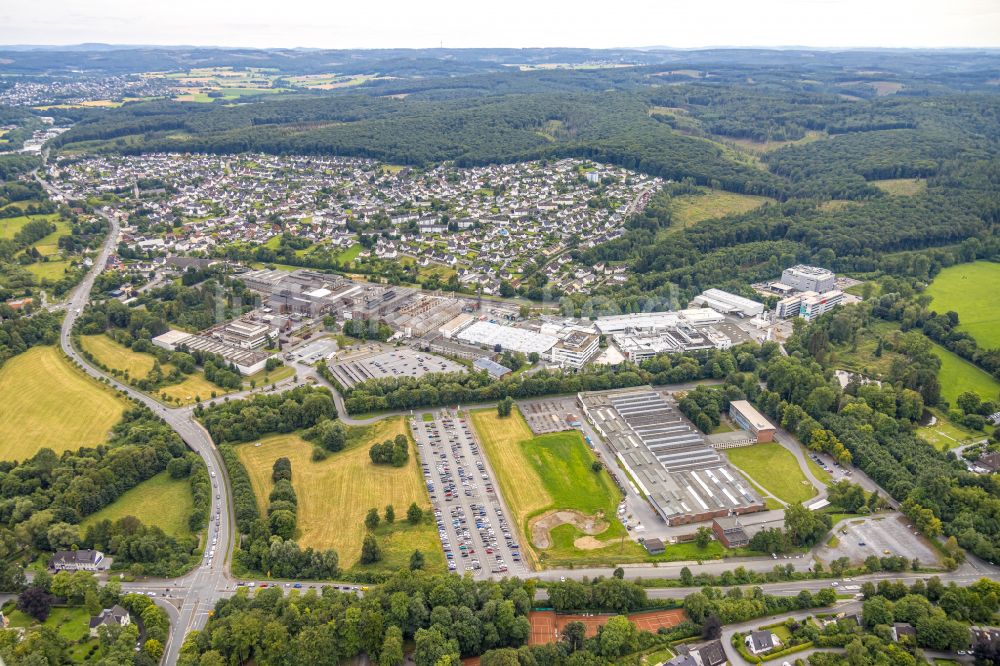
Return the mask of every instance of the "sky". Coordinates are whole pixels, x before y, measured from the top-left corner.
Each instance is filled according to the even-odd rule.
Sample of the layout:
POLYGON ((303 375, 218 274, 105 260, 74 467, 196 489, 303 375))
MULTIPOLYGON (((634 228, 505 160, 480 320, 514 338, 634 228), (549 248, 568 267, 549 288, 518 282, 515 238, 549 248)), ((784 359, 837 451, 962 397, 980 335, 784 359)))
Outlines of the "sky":
POLYGON ((716 46, 905 47, 1000 47, 1000 0, 490 0, 206 0, 3 0, 0 4, 0 44, 43 44, 60 45, 86 43, 338 48, 427 47, 583 47, 596 48, 663 46, 686 48, 716 46))

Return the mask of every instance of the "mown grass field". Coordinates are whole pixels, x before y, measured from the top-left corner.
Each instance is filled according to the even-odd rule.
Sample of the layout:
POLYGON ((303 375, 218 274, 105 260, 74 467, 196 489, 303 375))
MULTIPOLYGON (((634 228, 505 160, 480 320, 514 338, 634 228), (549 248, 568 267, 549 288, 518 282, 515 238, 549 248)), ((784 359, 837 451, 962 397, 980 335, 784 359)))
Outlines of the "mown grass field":
POLYGON ((97 512, 86 517, 81 524, 81 532, 91 525, 105 519, 113 521, 126 516, 134 516, 147 525, 156 525, 168 534, 179 537, 186 537, 192 535, 188 525, 188 518, 193 507, 193 501, 189 478, 173 479, 165 470, 126 492, 114 502, 97 512))
POLYGON ((766 197, 760 196, 739 194, 718 190, 712 190, 706 189, 703 194, 687 194, 675 197, 671 201, 670 208, 672 216, 671 230, 689 227, 702 221, 751 211, 772 200, 766 197))
POLYGON ((256 382, 256 386, 260 386, 269 385, 292 376, 296 373, 293 367, 283 365, 271 371, 262 370, 250 375, 243 377, 244 386, 250 387, 251 382, 256 382))
POLYGON ((80 345, 82 349, 92 355, 97 361, 110 368, 128 372, 129 376, 136 379, 143 379, 152 369, 156 360, 153 355, 134 351, 128 348, 102 333, 102 334, 80 336, 80 345))
POLYGON ((939 312, 955 311, 959 316, 959 329, 972 335, 980 347, 990 349, 1000 347, 1000 263, 980 261, 952 266, 941 271, 933 280, 926 293, 932 297, 931 308, 939 312))
POLYGON ((402 433, 410 436, 402 416, 384 420, 370 426, 351 428, 348 447, 319 462, 311 461, 312 444, 293 434, 271 436, 260 440, 260 446, 250 443, 236 447, 236 452, 248 471, 262 514, 266 509, 267 497, 273 485, 271 474, 274 460, 286 456, 292 463, 292 483, 298 498, 298 540, 301 545, 337 550, 343 568, 357 567, 362 570, 385 570, 405 568, 414 549, 420 549, 425 555, 427 569, 444 572, 444 557, 430 510, 430 503, 414 446, 408 464, 401 468, 374 465, 369 458, 369 446, 402 433), (396 525, 379 527, 376 533, 385 557, 379 564, 361 567, 358 563, 363 539, 367 531, 363 523, 368 508, 377 507, 381 516, 387 504, 392 504, 396 514, 396 525), (428 513, 423 523, 413 526, 405 522, 406 510, 413 501, 428 513))
POLYGON ((616 518, 616 511, 621 495, 606 471, 594 472, 591 467, 594 457, 577 431, 534 436, 519 411, 501 419, 493 408, 471 412, 472 423, 498 477, 497 482, 518 525, 523 552, 530 553, 538 564, 545 567, 588 564, 597 565, 646 561, 670 561, 721 557, 723 549, 716 541, 704 550, 690 544, 669 546, 663 555, 651 558, 643 548, 629 537, 624 527, 616 518), (586 535, 574 525, 562 524, 550 530, 551 546, 545 549, 535 547, 531 542, 529 526, 533 519, 556 509, 572 509, 587 515, 602 511, 609 528, 592 537, 605 545, 595 548, 580 548, 575 542, 586 535))
POLYGON ((35 347, 9 360, 0 370, 0 400, 3 416, 0 420, 0 458, 8 460, 22 460, 33 455, 41 448, 47 447, 59 453, 105 442, 112 426, 120 420, 127 403, 109 388, 91 379, 72 365, 59 349, 52 347, 35 347), (67 418, 67 409, 72 409, 72 418, 67 418))
POLYGON ((179 404, 190 404, 196 402, 199 397, 202 402, 206 402, 212 399, 211 395, 213 391, 220 397, 230 391, 207 380, 202 372, 197 372, 186 376, 184 380, 176 384, 160 387, 155 394, 160 397, 164 395, 172 402, 179 402, 179 404))
POLYGON ((917 430, 917 434, 937 449, 943 451, 951 449, 975 439, 982 439, 984 435, 966 429, 948 420, 942 410, 931 408, 930 410, 938 420, 932 425, 920 426, 917 430))
POLYGON ((888 194, 896 196, 913 196, 921 193, 926 190, 927 184, 926 179, 918 178, 902 178, 898 179, 891 179, 872 181, 870 183, 888 194))
POLYGON ((941 395, 951 406, 956 406, 958 396, 965 391, 972 391, 978 393, 983 399, 996 400, 1000 397, 1000 382, 978 367, 939 345, 933 344, 933 351, 941 361, 941 366, 938 377, 941 388, 941 395))
POLYGON ((815 496, 817 491, 806 478, 799 465, 798 461, 794 455, 778 443, 773 442, 726 450, 725 454, 732 464, 748 475, 755 483, 786 503, 805 502, 815 496))

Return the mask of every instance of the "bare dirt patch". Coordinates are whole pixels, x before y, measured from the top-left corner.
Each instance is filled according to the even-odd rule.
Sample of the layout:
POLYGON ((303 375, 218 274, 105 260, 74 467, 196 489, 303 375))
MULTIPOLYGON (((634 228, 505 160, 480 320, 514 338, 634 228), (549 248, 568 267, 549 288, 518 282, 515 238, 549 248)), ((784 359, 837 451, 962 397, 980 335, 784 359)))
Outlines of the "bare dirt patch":
POLYGON ((596 550, 602 548, 609 544, 600 541, 590 535, 578 538, 574 542, 574 547, 575 547, 581 550, 596 550))
MULTIPOLYGON (((545 549, 551 546, 550 530, 564 524, 570 524, 583 533, 592 536, 603 532, 608 529, 609 524, 604 518, 602 511, 589 516, 577 511, 569 510, 555 510, 534 518, 529 526, 532 537, 532 542, 535 547, 545 549)), ((594 538, 594 542, 600 543, 594 538)))

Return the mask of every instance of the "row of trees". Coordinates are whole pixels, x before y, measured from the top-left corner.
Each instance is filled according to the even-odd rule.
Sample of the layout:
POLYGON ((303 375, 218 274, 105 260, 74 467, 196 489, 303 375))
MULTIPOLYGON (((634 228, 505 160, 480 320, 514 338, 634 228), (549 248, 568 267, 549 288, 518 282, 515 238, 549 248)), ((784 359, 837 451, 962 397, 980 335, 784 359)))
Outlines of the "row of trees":
POLYGON ((182 649, 179 663, 185 666, 254 661, 258 663, 316 663, 319 658, 334 664, 364 652, 381 666, 400 666, 403 662, 403 641, 414 640, 416 666, 435 666, 440 663, 453 663, 461 656, 474 656, 495 648, 522 646, 531 632, 526 615, 532 606, 533 584, 509 578, 501 582, 480 581, 454 576, 433 576, 418 571, 397 574, 382 585, 372 586, 362 598, 329 589, 285 596, 280 590, 260 590, 252 598, 242 592, 219 602, 204 631, 190 633, 182 649))

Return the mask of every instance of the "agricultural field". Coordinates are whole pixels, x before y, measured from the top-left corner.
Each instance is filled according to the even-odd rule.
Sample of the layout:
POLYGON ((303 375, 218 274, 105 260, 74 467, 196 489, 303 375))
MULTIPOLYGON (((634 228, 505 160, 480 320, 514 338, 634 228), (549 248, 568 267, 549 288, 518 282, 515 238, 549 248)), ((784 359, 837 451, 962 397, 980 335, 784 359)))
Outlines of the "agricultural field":
POLYGON ((271 477, 273 462, 280 457, 287 457, 292 463, 292 483, 298 498, 298 540, 301 545, 316 548, 333 548, 338 552, 342 568, 361 567, 357 565, 365 533, 364 518, 369 508, 377 507, 381 515, 387 503, 393 505, 397 518, 393 526, 380 526, 375 532, 384 553, 383 561, 362 570, 406 569, 413 550, 419 549, 424 553, 428 570, 445 571, 444 558, 430 508, 430 503, 414 446, 408 463, 402 468, 374 465, 369 458, 369 446, 402 433, 410 437, 406 423, 401 416, 380 421, 370 426, 350 428, 347 448, 317 463, 311 460, 313 445, 294 434, 276 435, 264 438, 258 443, 240 444, 235 450, 249 473, 257 500, 263 513, 273 483, 271 477), (405 522, 405 511, 413 501, 426 511, 425 521, 414 527, 405 522))
POLYGON ((1000 347, 1000 288, 1000 263, 980 261, 952 266, 941 271, 925 292, 933 298, 930 307, 939 312, 955 311, 959 316, 959 329, 972 335, 980 347, 988 349, 1000 347))
POLYGON ((105 519, 113 521, 126 516, 134 516, 146 524, 158 526, 168 534, 177 537, 184 538, 191 535, 187 520, 194 505, 189 478, 172 479, 165 470, 121 495, 116 501, 97 512, 86 517, 81 524, 81 534, 91 525, 105 519))
POLYGON ((972 391, 978 393, 983 400, 997 400, 1000 395, 1000 383, 993 377, 978 367, 939 345, 933 344, 933 351, 941 361, 941 367, 938 375, 942 397, 954 406, 959 395, 966 391, 972 391))
POLYGON ((720 190, 713 190, 705 189, 703 194, 686 194, 674 197, 671 201, 672 222, 670 230, 675 231, 679 229, 686 228, 705 220, 719 218, 724 216, 749 212, 773 200, 767 197, 732 193, 720 190))
POLYGON ((891 179, 872 181, 870 183, 890 195, 897 196, 912 196, 925 192, 927 185, 926 179, 918 178, 901 178, 899 179, 891 179))
POLYGON ((57 453, 104 443, 112 426, 120 420, 127 403, 109 388, 90 378, 73 366, 60 350, 54 347, 36 347, 10 359, 0 370, 0 402, 7 417, 0 420, 0 458, 8 460, 22 460, 33 455, 41 448, 48 447, 57 453), (67 405, 73 405, 73 419, 64 418, 67 405))
POLYGON ((127 372, 129 377, 142 380, 152 369, 156 360, 153 355, 134 351, 103 334, 85 335, 80 337, 80 345, 83 350, 90 354, 99 362, 109 368, 127 372))
POLYGON ((594 457, 577 431, 565 432, 534 436, 519 411, 501 419, 493 408, 471 412, 472 423, 498 477, 497 481, 522 535, 520 544, 540 566, 592 565, 651 560, 690 559, 719 557, 723 549, 716 541, 704 550, 690 544, 670 546, 664 555, 651 558, 641 546, 630 539, 624 527, 615 517, 621 494, 605 471, 595 472, 590 468, 594 457))
POLYGON ((725 450, 725 453, 730 462, 753 480, 755 484, 785 503, 806 502, 818 493, 804 475, 795 456, 780 444, 772 442, 725 450))

